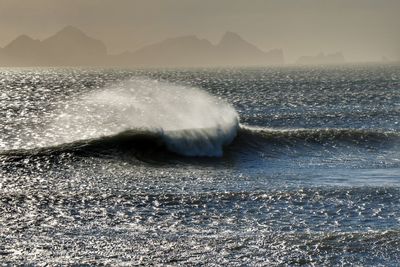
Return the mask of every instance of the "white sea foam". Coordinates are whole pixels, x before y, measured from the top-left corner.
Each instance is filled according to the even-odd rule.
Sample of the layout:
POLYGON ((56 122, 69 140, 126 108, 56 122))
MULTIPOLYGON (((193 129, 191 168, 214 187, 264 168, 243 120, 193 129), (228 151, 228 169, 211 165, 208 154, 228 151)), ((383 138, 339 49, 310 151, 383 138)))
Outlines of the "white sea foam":
POLYGON ((168 149, 179 154, 190 156, 221 156, 223 146, 229 144, 235 136, 238 128, 238 116, 235 110, 227 103, 197 88, 177 85, 143 78, 136 78, 117 85, 87 94, 78 99, 67 104, 65 109, 53 122, 50 127, 58 143, 64 143, 116 134, 124 130, 139 129, 159 133, 165 142, 168 149))

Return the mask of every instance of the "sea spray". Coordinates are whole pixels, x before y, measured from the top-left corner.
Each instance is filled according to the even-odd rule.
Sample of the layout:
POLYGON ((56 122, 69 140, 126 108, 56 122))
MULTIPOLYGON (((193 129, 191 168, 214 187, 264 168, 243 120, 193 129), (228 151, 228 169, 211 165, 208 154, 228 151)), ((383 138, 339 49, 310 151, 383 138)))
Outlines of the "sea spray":
POLYGON ((89 93, 66 104, 64 109, 54 120, 46 131, 51 133, 52 145, 66 143, 112 135, 131 129, 147 131, 159 134, 165 142, 166 146, 170 151, 189 156, 221 156, 223 147, 231 142, 236 135, 238 124, 238 116, 235 110, 228 104, 197 88, 177 85, 144 78, 135 78, 117 85, 89 93))

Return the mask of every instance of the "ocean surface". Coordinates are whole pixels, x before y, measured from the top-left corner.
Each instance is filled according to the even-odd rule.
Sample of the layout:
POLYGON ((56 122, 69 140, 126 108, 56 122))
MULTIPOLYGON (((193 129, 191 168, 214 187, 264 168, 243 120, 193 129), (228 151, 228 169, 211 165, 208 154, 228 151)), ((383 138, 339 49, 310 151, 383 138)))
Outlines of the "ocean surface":
POLYGON ((137 264, 234 266, 325 265, 396 266, 400 263, 400 65, 347 65, 347 66, 210 69, 128 70, 116 69, 0 68, 0 262, 5 265, 23 264, 40 265, 106 265, 131 266, 137 264))

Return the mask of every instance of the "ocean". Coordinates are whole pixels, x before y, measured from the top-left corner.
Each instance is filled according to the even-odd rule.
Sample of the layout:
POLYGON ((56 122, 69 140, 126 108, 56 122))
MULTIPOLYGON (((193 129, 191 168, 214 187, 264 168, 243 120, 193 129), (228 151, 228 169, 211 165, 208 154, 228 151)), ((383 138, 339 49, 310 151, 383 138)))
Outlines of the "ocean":
POLYGON ((1 68, 0 74, 0 262, 5 265, 95 265, 128 266, 137 265, 228 266, 327 265, 397 266, 400 258, 400 65, 359 64, 339 66, 243 68, 130 70, 126 69, 58 68, 1 68))

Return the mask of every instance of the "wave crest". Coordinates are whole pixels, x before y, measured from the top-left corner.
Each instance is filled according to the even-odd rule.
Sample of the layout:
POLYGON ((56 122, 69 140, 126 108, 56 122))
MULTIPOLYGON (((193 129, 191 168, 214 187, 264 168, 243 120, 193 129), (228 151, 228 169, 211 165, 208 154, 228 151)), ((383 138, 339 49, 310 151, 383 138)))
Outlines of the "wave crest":
POLYGON ((223 154, 223 148, 231 143, 236 136, 238 127, 238 120, 234 119, 231 123, 227 124, 218 125, 212 128, 194 129, 175 131, 169 131, 164 133, 163 138, 168 149, 169 150, 178 154, 188 156, 206 156, 221 157, 223 154))
POLYGON ((165 147, 172 152, 187 156, 222 156, 224 146, 230 143, 236 135, 238 127, 238 116, 234 108, 224 101, 211 95, 204 91, 197 88, 173 84, 145 78, 136 78, 99 90, 93 91, 72 99, 62 105, 63 107, 56 111, 49 122, 45 123, 45 127, 32 134, 26 136, 26 140, 23 140, 14 146, 6 148, 6 150, 26 150, 43 151, 47 148, 65 148, 65 144, 78 144, 86 146, 114 140, 117 147, 122 137, 128 135, 132 142, 136 144, 137 136, 157 136, 157 139, 161 139, 165 147))
POLYGON ((195 156, 218 157, 222 156, 224 147, 230 153, 264 151, 273 145, 275 149, 281 147, 281 153, 287 153, 287 146, 301 147, 313 144, 325 146, 335 146, 343 141, 347 145, 359 145, 368 147, 397 144, 400 139, 400 133, 387 131, 350 129, 287 129, 257 128, 239 125, 237 119, 230 125, 226 124, 211 128, 204 128, 167 131, 159 130, 155 131, 135 129, 125 131, 112 135, 60 144, 53 146, 31 149, 22 149, 3 151, 0 155, 7 156, 17 156, 46 155, 64 153, 71 153, 84 156, 117 155, 123 153, 127 153, 143 159, 152 160, 165 160, 166 153, 173 153, 184 156, 195 156))

